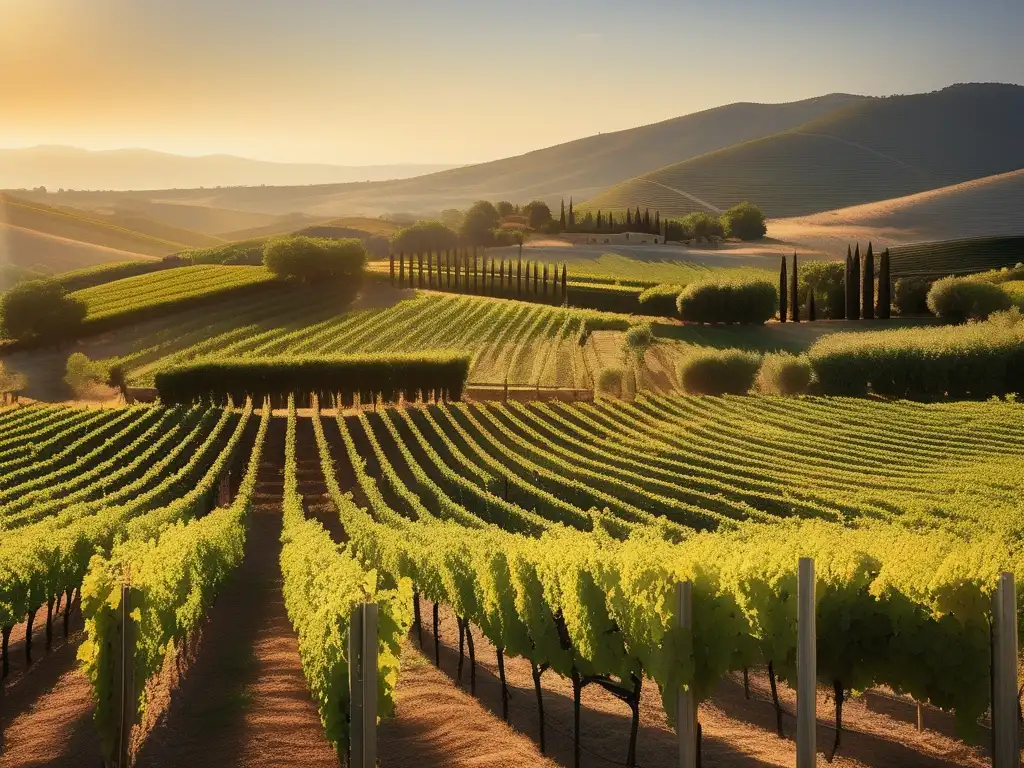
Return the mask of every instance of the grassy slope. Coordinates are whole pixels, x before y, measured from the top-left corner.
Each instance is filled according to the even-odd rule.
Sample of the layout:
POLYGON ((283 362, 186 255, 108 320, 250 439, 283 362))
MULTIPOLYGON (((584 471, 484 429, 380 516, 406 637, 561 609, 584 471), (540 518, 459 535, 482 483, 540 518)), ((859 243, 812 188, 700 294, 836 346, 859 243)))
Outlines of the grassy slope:
POLYGON ((626 206, 660 208, 663 214, 679 215, 709 207, 723 209, 747 199, 761 206, 770 217, 797 216, 908 195, 1024 167, 1024 87, 1004 85, 957 85, 936 93, 868 100, 831 113, 784 132, 724 149, 653 171, 615 186, 589 201, 581 209, 621 210, 626 206))
POLYGON ((47 273, 57 273, 127 260, 150 260, 154 257, 43 233, 35 230, 6 225, 0 220, 0 262, 34 269, 47 273))
POLYGON ((59 209, 42 203, 32 202, 4 194, 0 198, 0 222, 12 226, 70 240, 147 256, 162 256, 172 254, 185 248, 184 244, 129 229, 95 217, 89 212, 71 209, 59 209))
POLYGON ((1013 266, 1024 261, 1024 235, 1015 237, 972 238, 910 245, 890 249, 892 258, 892 275, 923 275, 940 277, 951 274, 963 274, 1013 266))
POLYGON ((139 194, 145 199, 277 214, 299 211, 328 216, 342 210, 374 215, 386 211, 436 211, 446 207, 463 207, 477 199, 508 199, 521 202, 540 197, 556 204, 561 196, 579 198, 593 195, 609 185, 666 164, 790 128, 864 98, 839 94, 782 105, 734 104, 638 128, 593 136, 505 159, 399 181, 294 187, 255 187, 212 190, 166 190, 139 194))
POLYGON ((770 220, 769 236, 815 250, 833 254, 845 252, 847 243, 872 239, 876 245, 887 246, 917 242, 927 242, 971 237, 1024 234, 1024 169, 965 182, 908 196, 850 207, 807 216, 770 220))

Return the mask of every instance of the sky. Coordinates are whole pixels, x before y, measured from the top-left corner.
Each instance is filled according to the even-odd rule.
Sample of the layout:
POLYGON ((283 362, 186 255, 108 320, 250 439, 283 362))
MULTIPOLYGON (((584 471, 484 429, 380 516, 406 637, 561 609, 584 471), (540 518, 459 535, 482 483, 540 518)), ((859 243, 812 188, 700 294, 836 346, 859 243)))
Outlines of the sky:
POLYGON ((316 162, 358 165, 397 163, 470 163, 500 158, 590 135, 637 126, 737 101, 784 102, 835 92, 881 95, 930 91, 958 82, 1024 82, 1023 0, 706 0, 557 0, 477 0, 0 0, 0 148, 60 143, 94 149, 141 147, 191 155, 223 153, 283 162, 316 162))

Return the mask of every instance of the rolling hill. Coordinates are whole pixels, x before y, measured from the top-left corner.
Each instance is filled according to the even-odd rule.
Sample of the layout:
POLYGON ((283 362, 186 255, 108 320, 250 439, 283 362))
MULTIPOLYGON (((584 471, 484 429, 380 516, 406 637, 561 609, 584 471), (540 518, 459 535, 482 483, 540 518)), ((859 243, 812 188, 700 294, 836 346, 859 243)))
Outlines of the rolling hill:
MULTIPOLYGON (((133 195, 137 199, 272 214, 299 212, 326 217, 348 213, 374 216, 386 212, 436 212, 447 207, 463 207, 478 199, 507 199, 522 203, 538 197, 554 204, 562 197, 586 198, 609 186, 658 167, 788 129, 834 111, 864 101, 865 97, 834 94, 787 104, 733 104, 642 127, 593 136, 509 158, 398 181, 309 186, 252 187, 220 189, 164 190, 133 195)), ((115 198, 114 193, 75 194, 74 204, 91 206, 86 200, 109 201, 115 198)), ((243 225, 218 231, 248 229, 243 225)))
POLYGON ((1024 169, 974 180, 917 194, 805 216, 770 220, 768 224, 770 237, 815 251, 841 255, 849 242, 872 240, 883 247, 905 244, 987 236, 1024 235, 1024 169))
POLYGON ((0 265, 11 264, 49 274, 64 272, 109 263, 137 259, 152 259, 137 253, 43 233, 39 231, 12 226, 0 222, 0 265))
POLYGON ((37 187, 104 190, 127 190, 259 185, 291 185, 375 181, 406 178, 451 168, 453 164, 403 164, 368 166, 348 166, 267 162, 226 155, 190 157, 141 149, 124 149, 95 151, 63 146, 38 146, 33 148, 0 150, 0 189, 33 188, 37 187))
POLYGON ((695 210, 720 210, 747 199, 762 207, 769 217, 793 217, 899 197, 1024 168, 1024 86, 993 84, 955 85, 933 93, 863 100, 772 136, 743 143, 652 171, 613 187, 580 206, 582 210, 624 210, 628 205, 660 209, 663 215, 682 215, 695 210))

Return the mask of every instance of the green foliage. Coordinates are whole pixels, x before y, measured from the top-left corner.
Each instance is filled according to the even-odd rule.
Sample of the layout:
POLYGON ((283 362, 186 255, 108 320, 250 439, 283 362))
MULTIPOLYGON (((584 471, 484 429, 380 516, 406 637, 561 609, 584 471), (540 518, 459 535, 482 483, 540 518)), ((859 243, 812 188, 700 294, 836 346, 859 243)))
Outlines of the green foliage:
POLYGON ((239 403, 248 396, 258 401, 269 398, 276 403, 283 402, 291 393, 299 393, 304 403, 309 393, 317 393, 326 402, 336 397, 349 405, 357 395, 360 403, 372 403, 378 398, 395 402, 402 393, 408 399, 414 399, 419 395, 460 399, 471 361, 468 356, 449 352, 402 354, 387 353, 341 356, 268 358, 202 359, 161 370, 156 375, 155 382, 162 402, 172 404, 200 401, 224 402, 229 398, 239 403))
POLYGON ((783 352, 765 354, 755 382, 757 391, 762 393, 786 396, 805 394, 809 389, 813 374, 811 363, 804 355, 798 356, 783 352))
POLYGON ((681 362, 679 370, 679 379, 683 390, 689 393, 707 395, 746 394, 752 387, 761 365, 761 357, 756 353, 733 349, 717 350, 708 349, 691 353, 681 362))
POLYGON ((877 332, 832 334, 822 338, 807 351, 822 392, 831 395, 865 395, 870 392, 883 396, 922 400, 951 399, 981 399, 993 396, 1024 392, 1024 326, 1008 323, 1005 314, 998 314, 999 322, 975 323, 959 326, 891 330, 877 332))
POLYGON ((263 260, 266 267, 275 275, 282 278, 291 278, 307 283, 317 283, 355 277, 361 274, 366 264, 367 256, 365 248, 361 241, 355 239, 333 240, 300 236, 270 241, 265 245, 263 260))
POLYGON ((524 207, 523 211, 527 218, 530 228, 534 230, 542 230, 550 224, 553 220, 550 208, 545 202, 538 200, 533 200, 524 207))
POLYGON ((241 265, 258 266, 264 264, 264 255, 265 249, 271 238, 262 237, 248 240, 228 243, 224 245, 201 249, 189 249, 182 252, 179 257, 187 263, 194 265, 229 265, 234 266, 241 265))
POLYGON ((488 201, 482 200, 476 202, 466 211, 458 233, 465 243, 470 245, 485 246, 490 245, 494 237, 494 231, 501 225, 501 218, 493 204, 488 201))
POLYGON ((766 281, 737 281, 722 279, 700 281, 686 286, 677 298, 677 309, 682 320, 703 323, 754 323, 761 324, 774 317, 778 309, 778 295, 775 285, 766 281))
POLYGON ((1009 282, 1020 281, 1024 281, 1024 263, 1019 262, 1012 267, 1004 267, 974 274, 971 276, 975 279, 996 284, 1003 284, 1009 282))
POLYGON ((645 289, 639 294, 638 301, 644 314, 648 314, 666 317, 674 317, 678 311, 677 304, 677 298, 683 289, 683 285, 662 284, 645 289))
POLYGON ((927 298, 928 309, 937 317, 955 322, 963 322, 970 319, 977 320, 985 320, 991 313, 1009 309, 1011 305, 1010 297, 997 285, 971 278, 948 277, 936 281, 929 291, 927 298))
POLYGON ((641 357, 654 342, 653 329, 651 323, 642 323, 629 328, 625 335, 625 347, 628 354, 641 357))
POLYGON ((728 209, 720 216, 725 236, 738 238, 742 240, 756 240, 762 238, 767 232, 765 216, 761 209, 748 202, 743 202, 728 209))
POLYGON ((421 220, 411 226, 398 230, 391 238, 392 251, 396 253, 403 251, 410 254, 428 252, 439 252, 455 248, 458 242, 458 234, 439 220, 421 220))
POLYGON ((91 361, 84 353, 76 352, 69 356, 66 365, 66 372, 64 380, 77 395, 84 395, 96 387, 106 385, 110 377, 107 368, 103 364, 91 361))
POLYGON ((923 315, 929 313, 927 298, 935 279, 924 277, 903 277, 896 280, 893 286, 893 294, 892 303, 898 315, 903 316, 923 315))
POLYGON ((500 201, 494 205, 500 217, 504 218, 513 214, 517 208, 509 201, 500 201))
POLYGON ((843 319, 845 311, 845 284, 844 279, 845 271, 843 262, 803 261, 799 268, 799 294, 801 305, 807 305, 811 290, 815 295, 815 306, 818 317, 825 319, 843 319))
POLYGON ((59 342, 71 339, 80 333, 87 311, 86 303, 79 298, 68 295, 60 284, 52 280, 31 280, 17 285, 0 295, 0 333, 8 338, 20 340, 37 340, 43 342, 59 342))
POLYGON ((679 223, 681 227, 681 239, 686 240, 716 237, 725 237, 725 228, 721 219, 705 211, 689 213, 681 219, 679 223))
POLYGON ((616 397, 622 397, 624 390, 624 386, 626 375, 624 369, 618 366, 608 366, 602 368, 599 372, 596 384, 598 391, 604 394, 616 397))

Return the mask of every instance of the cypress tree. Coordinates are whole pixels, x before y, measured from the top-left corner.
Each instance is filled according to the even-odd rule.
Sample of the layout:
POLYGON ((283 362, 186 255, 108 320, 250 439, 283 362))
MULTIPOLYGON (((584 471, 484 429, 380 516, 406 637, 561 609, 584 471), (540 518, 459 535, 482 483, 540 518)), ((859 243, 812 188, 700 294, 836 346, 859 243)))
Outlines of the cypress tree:
POLYGON ((788 287, 786 258, 783 256, 781 259, 779 283, 779 316, 780 322, 785 323, 787 320, 788 287))
POLYGON ((599 208, 596 218, 596 230, 602 230, 602 212, 599 208))
POLYGON ((418 287, 423 289, 424 285, 423 257, 423 254, 418 252, 417 257, 417 266, 418 264, 417 279, 418 287))
POLYGON ((575 231, 575 216, 573 206, 573 200, 570 196, 570 202, 568 212, 568 225, 569 231, 575 231))
POLYGON ((433 287, 433 252, 428 250, 427 255, 427 287, 429 288, 433 287))
POLYGON ((503 258, 500 263, 499 276, 499 287, 502 293, 504 293, 505 283, 505 261, 503 258))
POLYGON ((874 268, 873 247, 870 241, 868 247, 864 260, 863 277, 862 302, 863 304, 862 315, 864 319, 874 319, 874 268))
POLYGON ((632 229, 632 212, 630 208, 627 208, 626 217, 626 226, 627 230, 632 229))
POLYGON ((887 247, 880 257, 878 295, 878 307, 877 316, 881 319, 891 319, 891 288, 890 265, 890 255, 887 247))
POLYGON ((614 214, 611 212, 608 213, 607 218, 608 225, 607 227, 609 231, 614 232, 615 224, 614 214))
POLYGON ((404 251, 400 252, 399 261, 399 287, 404 287, 405 279, 405 268, 404 251))
POLYGON ((851 279, 852 295, 853 319, 860 319, 861 315, 860 312, 861 262, 859 247, 859 243, 857 243, 855 248, 852 267, 852 281, 851 279))
POLYGON ((564 197, 561 201, 560 227, 563 232, 566 231, 566 212, 565 208, 564 197))
POLYGON ((563 261, 561 281, 561 292, 562 302, 565 303, 567 299, 567 276, 566 265, 563 261))
POLYGON ((522 262, 521 257, 517 263, 517 295, 521 296, 522 292, 522 262))
POLYGON ((496 295, 495 290, 495 270, 494 257, 492 256, 490 264, 490 291, 492 296, 496 295))
POLYGON ((473 246, 473 259, 472 263, 473 273, 473 294, 480 294, 478 256, 477 247, 473 246))
POLYGON ((852 282, 853 278, 852 273, 852 249, 848 244, 848 251, 846 257, 844 276, 844 319, 848 320, 852 319, 852 282))
POLYGON ((390 283, 393 287, 395 284, 395 258, 393 253, 389 253, 390 280, 390 283))
POLYGON ((660 210, 656 210, 654 218, 654 231, 660 234, 662 229, 661 225, 660 214, 660 210))
POLYGON ((637 229, 642 231, 642 217, 639 206, 637 206, 634 217, 634 224, 637 229))
POLYGON ((534 287, 533 292, 535 296, 539 294, 539 267, 537 262, 535 261, 533 265, 534 277, 534 287))
POLYGON ((548 292, 548 265, 545 263, 543 270, 543 288, 542 286, 543 295, 546 299, 548 292))
POLYGON ((445 256, 446 282, 446 287, 450 290, 452 286, 452 282, 451 280, 452 276, 451 271, 451 249, 446 249, 445 256))
POLYGON ((643 217, 644 231, 648 233, 652 232, 651 226, 652 226, 650 213, 649 208, 646 208, 643 217))
POLYGON ((793 323, 800 323, 798 284, 798 265, 797 254, 794 252, 790 288, 790 315, 793 323))
POLYGON ((816 320, 816 312, 814 294, 813 287, 809 291, 808 319, 808 321, 812 322, 816 320))

